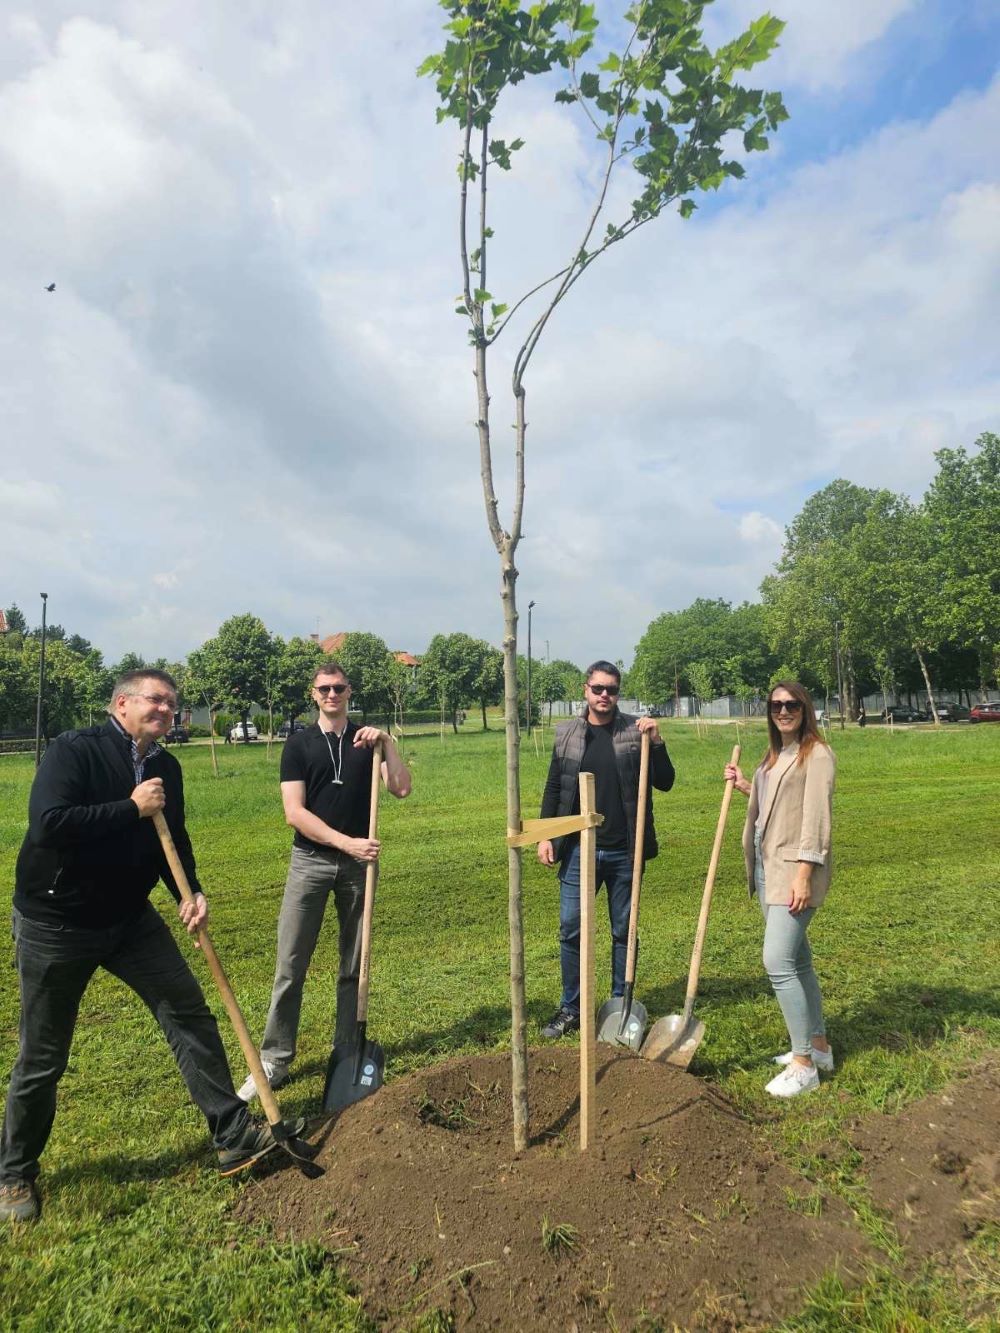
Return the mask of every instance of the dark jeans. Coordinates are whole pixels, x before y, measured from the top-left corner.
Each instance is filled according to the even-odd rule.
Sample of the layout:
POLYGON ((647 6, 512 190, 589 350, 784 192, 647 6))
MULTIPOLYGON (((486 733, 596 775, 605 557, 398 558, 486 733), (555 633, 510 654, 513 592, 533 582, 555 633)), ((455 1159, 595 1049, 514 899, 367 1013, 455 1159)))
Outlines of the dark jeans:
MULTIPOLYGON (((612 941, 612 996, 621 996, 624 992, 631 896, 632 863, 626 850, 603 850, 598 848, 596 856, 596 889, 606 884, 612 941)), ((560 955, 563 992, 560 1006, 578 1015, 580 1006, 580 851, 578 842, 563 861, 559 870, 560 890, 560 955)))
POLYGON ((137 919, 103 929, 86 929, 31 921, 15 910, 13 919, 21 1002, 19 1031, 20 1051, 10 1079, 0 1152, 0 1182, 34 1180, 55 1118, 57 1085, 66 1067, 80 1002, 93 973, 101 966, 135 991, 151 1011, 166 1036, 192 1099, 204 1114, 217 1149, 234 1145, 250 1125, 246 1105, 237 1098, 216 1022, 207 1006, 200 988, 163 919, 149 905, 137 919))

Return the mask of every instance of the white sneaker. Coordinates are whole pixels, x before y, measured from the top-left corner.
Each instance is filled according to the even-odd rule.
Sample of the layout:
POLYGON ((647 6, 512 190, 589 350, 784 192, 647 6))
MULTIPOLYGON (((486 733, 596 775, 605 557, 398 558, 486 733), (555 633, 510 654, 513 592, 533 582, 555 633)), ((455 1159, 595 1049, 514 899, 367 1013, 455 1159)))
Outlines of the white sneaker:
MULTIPOLYGON (((813 1062, 816 1068, 831 1073, 834 1069, 834 1061, 832 1049, 823 1051, 813 1046, 812 1051, 813 1062)), ((788 1066, 792 1061, 795 1054, 791 1051, 773 1057, 773 1063, 782 1066, 788 1066)))
POLYGON ((793 1062, 788 1065, 773 1079, 766 1086, 766 1091, 773 1096, 786 1098, 819 1088, 819 1078, 815 1066, 793 1062))
MULTIPOLYGON (((263 1059, 261 1065, 273 1091, 288 1081, 289 1077, 288 1065, 263 1059)), ((259 1094, 253 1076, 251 1074, 237 1091, 237 1096, 243 1101, 249 1103, 259 1094)))

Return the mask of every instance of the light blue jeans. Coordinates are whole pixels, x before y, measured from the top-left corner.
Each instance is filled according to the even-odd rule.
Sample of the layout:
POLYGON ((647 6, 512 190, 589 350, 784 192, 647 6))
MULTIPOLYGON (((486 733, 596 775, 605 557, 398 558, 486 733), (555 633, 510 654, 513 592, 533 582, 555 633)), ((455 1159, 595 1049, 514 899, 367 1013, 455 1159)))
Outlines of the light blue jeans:
POLYGON ((766 903, 763 865, 760 847, 760 832, 755 832, 754 882, 758 900, 765 922, 763 962, 786 1023, 793 1053, 802 1056, 812 1056, 812 1036, 825 1037, 822 997, 806 932, 816 910, 812 907, 794 915, 786 905, 766 903))

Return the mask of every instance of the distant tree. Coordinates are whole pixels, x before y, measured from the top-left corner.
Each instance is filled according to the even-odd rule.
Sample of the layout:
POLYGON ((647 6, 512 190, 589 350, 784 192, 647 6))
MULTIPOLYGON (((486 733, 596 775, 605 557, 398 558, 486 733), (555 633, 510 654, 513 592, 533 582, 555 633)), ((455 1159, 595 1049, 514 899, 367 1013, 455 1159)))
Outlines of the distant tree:
POLYGON ((352 687, 352 707, 359 708, 365 721, 370 713, 383 712, 388 715, 393 707, 390 686, 390 665, 393 660, 385 643, 378 635, 365 632, 349 632, 337 656, 347 675, 352 687))
MULTIPOLYGON (((432 683, 443 713, 449 717, 456 733, 458 729, 458 711, 474 702, 481 702, 481 690, 484 674, 489 675, 489 654, 493 652, 489 645, 464 633, 453 633, 448 635, 438 634, 432 640, 421 659, 421 672, 425 680, 432 683)), ((486 704, 482 704, 484 724, 486 704)))
POLYGON ((311 683, 316 668, 323 657, 322 649, 315 641, 295 636, 285 642, 277 639, 278 649, 273 663, 274 677, 274 705, 282 717, 290 723, 303 713, 311 708, 311 683))
POLYGON ((16 603, 12 603, 5 612, 8 634, 18 634, 23 636, 28 633, 28 626, 26 618, 16 603))
POLYGON ((215 638, 203 645, 203 651, 208 651, 214 660, 214 677, 222 698, 240 715, 245 739, 252 706, 263 701, 269 664, 274 656, 274 644, 271 636, 260 618, 248 612, 228 618, 221 626, 215 638))
POLYGON ((149 665, 141 655, 127 651, 117 663, 111 666, 110 670, 116 678, 130 671, 140 669, 149 665))
POLYGON ((989 682, 1000 680, 1000 562, 997 555, 1000 532, 1000 435, 986 431, 976 441, 977 452, 970 454, 963 448, 941 450, 935 455, 939 469, 925 497, 924 508, 936 534, 944 621, 947 637, 952 643, 973 649, 979 658, 980 693, 984 699, 989 682))

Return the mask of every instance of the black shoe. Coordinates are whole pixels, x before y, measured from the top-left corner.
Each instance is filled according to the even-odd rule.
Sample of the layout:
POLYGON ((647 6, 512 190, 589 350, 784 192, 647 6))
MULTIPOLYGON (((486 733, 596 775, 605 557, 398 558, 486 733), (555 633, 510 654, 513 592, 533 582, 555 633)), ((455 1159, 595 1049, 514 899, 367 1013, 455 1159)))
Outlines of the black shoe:
POLYGON ((12 1181, 0 1185, 0 1221, 7 1220, 18 1222, 27 1222, 37 1220, 41 1211, 41 1201, 35 1184, 30 1181, 12 1181))
POLYGON ((579 1030, 580 1024, 579 1015, 562 1006, 541 1030, 542 1038, 553 1039, 559 1038, 571 1032, 579 1030))
POLYGON ((229 1176, 250 1168, 277 1147, 269 1126, 251 1122, 244 1134, 235 1144, 218 1152, 220 1175, 229 1176))

